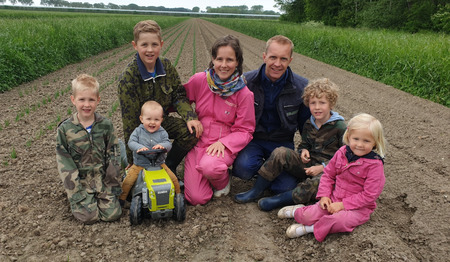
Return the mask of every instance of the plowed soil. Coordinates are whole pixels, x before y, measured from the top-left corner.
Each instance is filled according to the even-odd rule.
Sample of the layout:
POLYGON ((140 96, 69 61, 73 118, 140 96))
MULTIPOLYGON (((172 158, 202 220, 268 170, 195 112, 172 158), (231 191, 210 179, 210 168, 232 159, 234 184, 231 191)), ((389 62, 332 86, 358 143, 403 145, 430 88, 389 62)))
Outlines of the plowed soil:
MULTIPOLYGON (((285 230, 294 220, 279 220, 274 212, 261 212, 255 203, 237 204, 232 201, 232 195, 250 188, 252 183, 233 178, 230 196, 214 199, 204 206, 187 206, 187 218, 182 224, 172 220, 146 221, 140 226, 130 226, 127 208, 119 221, 86 226, 73 219, 56 167, 55 154, 55 125, 75 110, 70 102, 68 88, 72 79, 82 72, 96 75, 102 87, 99 112, 112 119, 120 137, 123 137, 120 110, 117 106, 117 79, 135 52, 130 44, 69 66, 0 95, 0 261, 448 261, 450 228, 449 180, 450 138, 450 109, 443 106, 408 94, 383 84, 314 60, 296 53, 291 64, 293 71, 310 79, 327 77, 341 86, 340 97, 336 108, 347 120, 357 113, 364 112, 374 115, 383 122, 388 142, 388 152, 385 163, 386 185, 370 221, 349 233, 329 235, 321 244, 311 234, 297 239, 286 239, 285 230)), ((238 35, 244 50, 244 72, 261 66, 265 42, 199 19, 191 19, 164 31, 164 51, 169 50, 165 55, 175 64, 184 84, 194 72, 204 71, 210 61, 209 50, 215 38, 228 34, 238 35)))

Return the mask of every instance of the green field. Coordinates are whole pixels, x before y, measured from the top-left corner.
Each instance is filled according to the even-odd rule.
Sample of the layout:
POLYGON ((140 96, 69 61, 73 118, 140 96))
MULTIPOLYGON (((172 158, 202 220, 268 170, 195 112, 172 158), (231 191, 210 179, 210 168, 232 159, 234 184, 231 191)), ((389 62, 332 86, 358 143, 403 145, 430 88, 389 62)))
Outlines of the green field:
POLYGON ((372 30, 330 27, 312 23, 304 25, 261 20, 239 19, 207 19, 207 20, 262 40, 266 40, 277 34, 282 34, 292 39, 295 45, 295 51, 309 57, 384 83, 412 94, 450 107, 450 39, 449 35, 433 33, 420 33, 414 34, 385 30, 372 30))
POLYGON ((33 80, 63 67, 69 64, 77 62, 104 51, 109 50, 130 42, 133 38, 132 29, 137 22, 147 19, 156 19, 162 28, 170 27, 186 19, 185 17, 107 14, 26 11, 0 10, 0 91, 6 91, 22 83, 33 80))
MULTIPOLYGON (((207 20, 241 32, 262 40, 266 40, 276 34, 286 35, 294 41, 296 52, 344 69, 393 86, 414 95, 422 97, 450 107, 450 37, 444 34, 428 33, 411 34, 393 31, 337 28, 314 24, 303 25, 255 19, 208 19, 207 20)), ((170 27, 188 18, 184 17, 156 16, 141 15, 24 11, 0 10, 0 92, 6 91, 22 83, 35 79, 72 63, 77 62, 104 51, 129 43, 132 39, 132 28, 139 21, 146 19, 156 19, 162 28, 170 27)))

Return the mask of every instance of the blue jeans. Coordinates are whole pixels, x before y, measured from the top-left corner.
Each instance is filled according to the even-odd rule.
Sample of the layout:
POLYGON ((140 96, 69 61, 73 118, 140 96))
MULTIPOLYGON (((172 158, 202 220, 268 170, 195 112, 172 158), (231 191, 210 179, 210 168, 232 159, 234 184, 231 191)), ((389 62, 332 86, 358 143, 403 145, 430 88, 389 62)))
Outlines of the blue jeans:
MULTIPOLYGON (((248 180, 258 174, 257 172, 275 148, 282 146, 294 149, 294 145, 293 142, 276 142, 253 139, 237 156, 233 164, 232 175, 245 180, 248 180)), ((297 178, 283 171, 271 184, 270 189, 276 194, 291 190, 297 186, 297 178)))

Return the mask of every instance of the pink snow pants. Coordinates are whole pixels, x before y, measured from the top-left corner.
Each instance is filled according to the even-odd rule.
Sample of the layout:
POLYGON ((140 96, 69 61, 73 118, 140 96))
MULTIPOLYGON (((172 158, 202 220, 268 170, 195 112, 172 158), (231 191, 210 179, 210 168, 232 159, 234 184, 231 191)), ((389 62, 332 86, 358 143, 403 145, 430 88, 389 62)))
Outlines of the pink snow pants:
POLYGON ((371 209, 365 208, 354 210, 342 210, 335 214, 331 214, 325 209, 324 211, 320 206, 318 201, 316 204, 296 209, 294 217, 297 222, 304 225, 314 225, 314 237, 321 243, 329 233, 348 232, 352 232, 356 227, 365 223, 370 219, 370 214, 374 211, 371 209))
POLYGON ((206 148, 202 148, 195 146, 187 155, 185 161, 185 174, 184 179, 185 189, 184 191, 186 200, 193 205, 202 205, 207 203, 212 197, 213 193, 213 189, 220 190, 226 187, 229 181, 228 167, 232 165, 236 156, 230 153, 229 149, 225 149, 225 157, 210 156, 206 154, 206 148))

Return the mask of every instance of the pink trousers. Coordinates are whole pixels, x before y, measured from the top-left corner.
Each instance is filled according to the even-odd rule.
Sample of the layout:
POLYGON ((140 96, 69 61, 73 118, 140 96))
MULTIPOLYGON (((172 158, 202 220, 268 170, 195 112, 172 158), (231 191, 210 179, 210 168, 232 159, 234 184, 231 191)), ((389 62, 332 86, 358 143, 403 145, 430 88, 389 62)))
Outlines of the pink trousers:
POLYGON ((374 211, 371 209, 365 208, 354 210, 342 210, 335 214, 331 214, 325 209, 324 211, 320 206, 318 201, 316 204, 296 209, 294 216, 295 219, 298 223, 306 225, 314 225, 314 237, 321 243, 329 233, 348 232, 352 232, 356 227, 365 223, 370 219, 370 214, 374 211))
POLYGON ((225 157, 210 156, 206 154, 206 148, 202 148, 195 146, 187 155, 185 161, 185 172, 184 181, 185 189, 184 191, 186 200, 193 205, 202 205, 207 203, 212 197, 213 193, 213 189, 220 190, 226 187, 229 181, 228 169, 232 164, 236 156, 231 154, 229 150, 225 149, 225 157))

